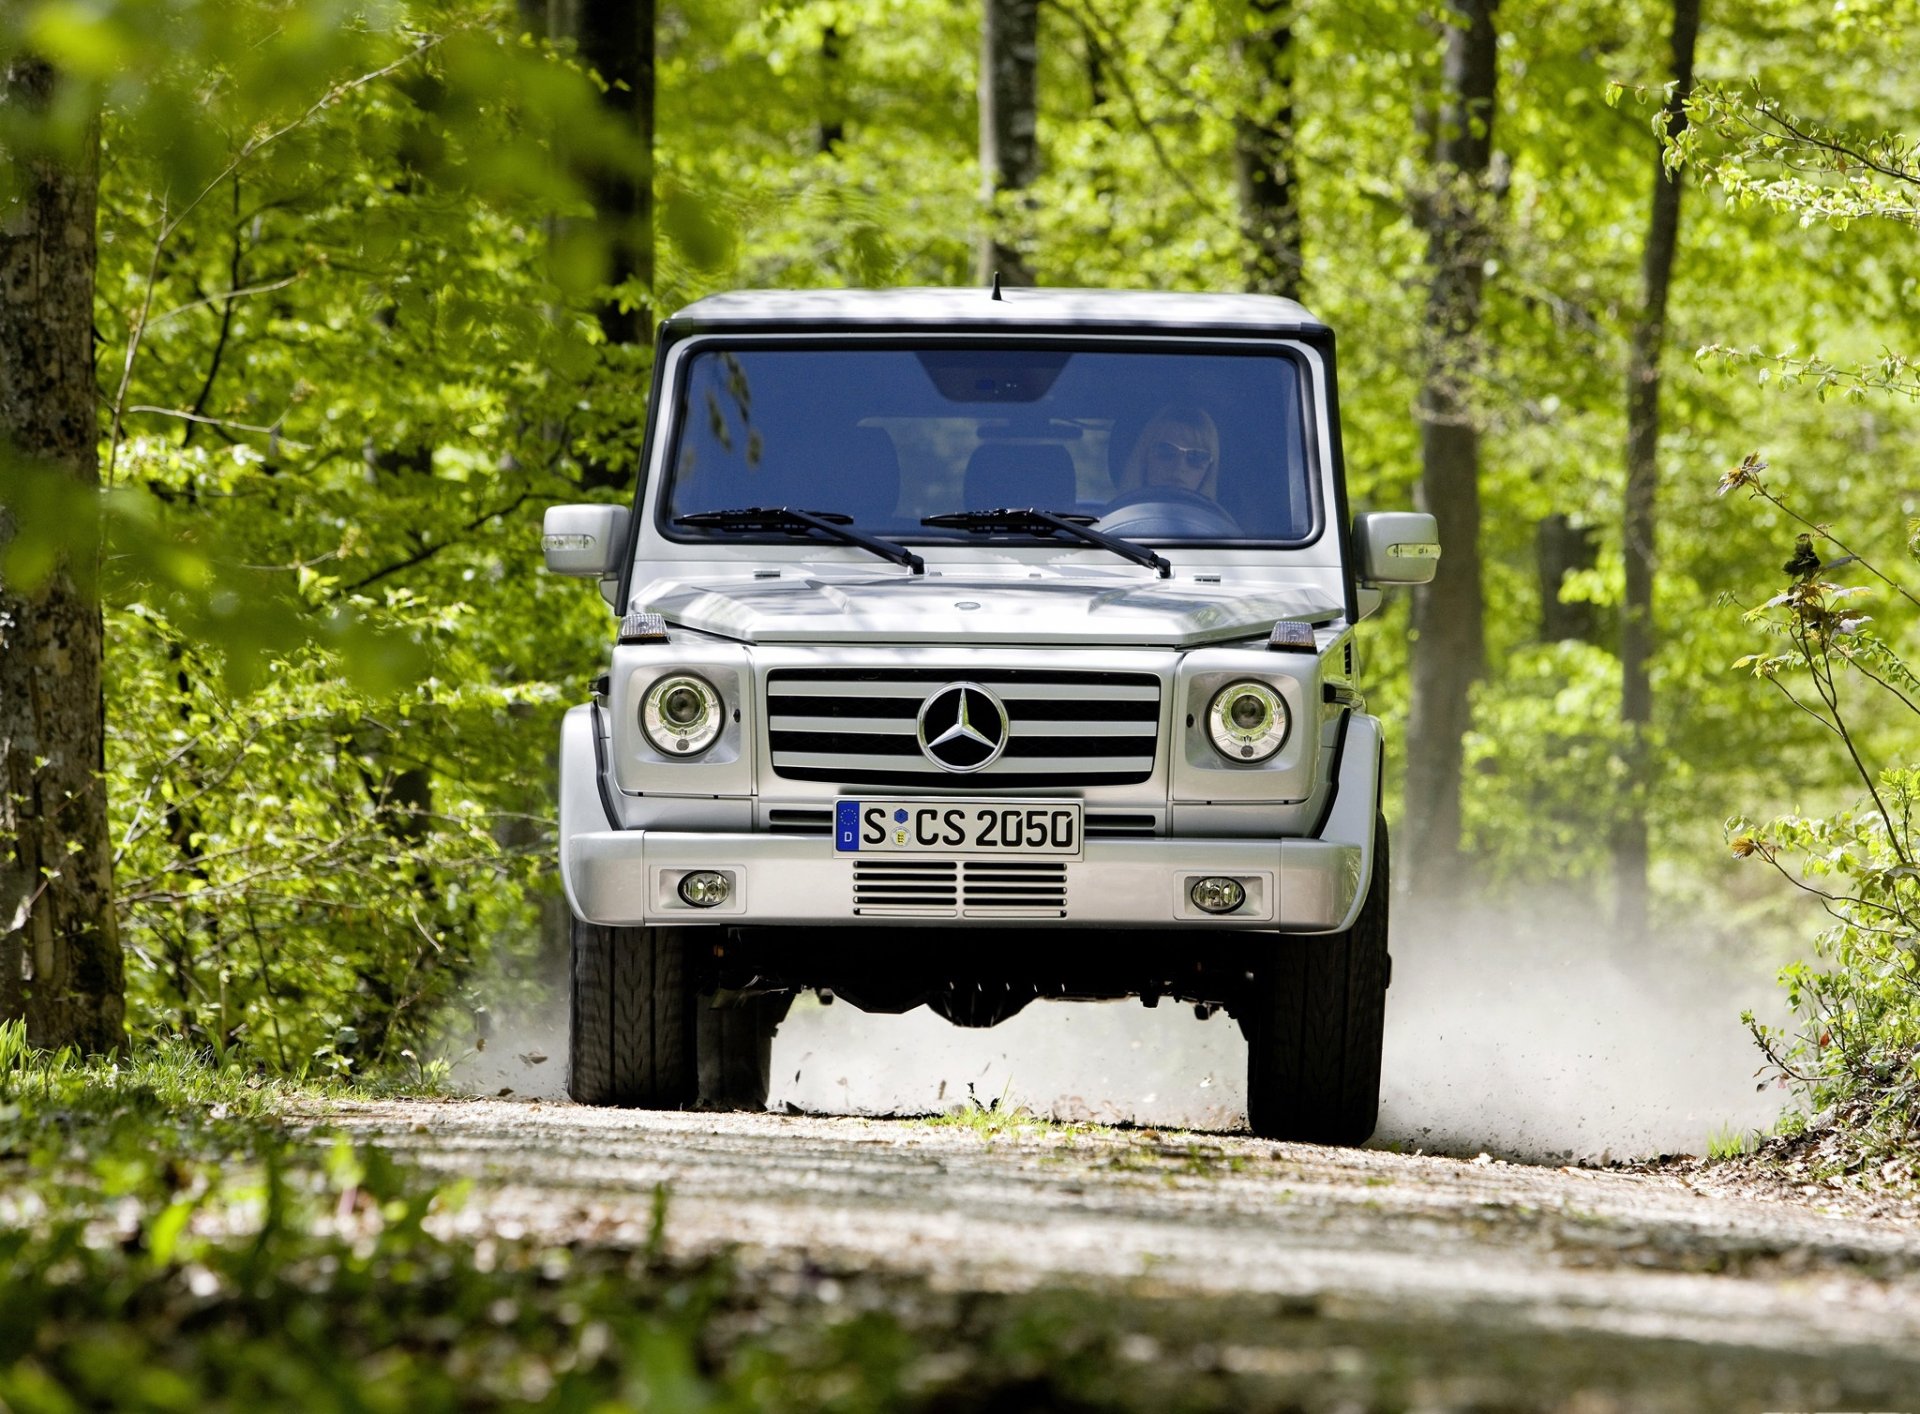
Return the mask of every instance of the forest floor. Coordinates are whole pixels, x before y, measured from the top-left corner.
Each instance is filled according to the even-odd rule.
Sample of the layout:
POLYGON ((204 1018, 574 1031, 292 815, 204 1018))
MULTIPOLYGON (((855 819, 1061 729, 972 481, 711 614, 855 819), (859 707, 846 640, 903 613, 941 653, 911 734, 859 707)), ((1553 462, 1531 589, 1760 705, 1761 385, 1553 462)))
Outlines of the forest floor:
POLYGON ((676 1264, 725 1259, 738 1282, 772 1302, 752 1318, 762 1329, 783 1310, 819 1340, 879 1318, 915 1343, 910 1387, 947 1391, 926 1408, 1477 1409, 1920 1409, 1920 1218, 1736 1164, 1622 1171, 1327 1149, 1215 1134, 1059 1124, 982 1111, 943 1121, 607 1111, 545 1101, 405 1100, 329 1105, 312 1120, 467 1188, 460 1203, 434 1219, 452 1240, 524 1239, 582 1250, 657 1248, 676 1264))

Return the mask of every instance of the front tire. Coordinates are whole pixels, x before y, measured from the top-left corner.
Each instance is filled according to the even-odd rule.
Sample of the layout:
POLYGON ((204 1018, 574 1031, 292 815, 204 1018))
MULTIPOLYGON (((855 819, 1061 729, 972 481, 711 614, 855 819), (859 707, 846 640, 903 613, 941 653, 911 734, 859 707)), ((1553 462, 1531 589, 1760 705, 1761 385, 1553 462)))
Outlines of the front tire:
POLYGON ((698 1104, 719 1108, 764 1109, 768 1095, 771 1035, 785 1009, 783 997, 749 997, 729 1007, 714 1007, 700 986, 700 940, 710 929, 607 927, 573 920, 569 1095, 582 1104, 677 1110, 698 1104))
POLYGON ((1249 1045, 1247 1098, 1250 1129, 1262 1138, 1357 1146, 1371 1136, 1377 1122, 1388 968, 1389 847, 1385 819, 1376 819, 1372 879, 1353 927, 1342 933, 1280 940, 1274 953, 1255 971, 1243 1026, 1249 1045))

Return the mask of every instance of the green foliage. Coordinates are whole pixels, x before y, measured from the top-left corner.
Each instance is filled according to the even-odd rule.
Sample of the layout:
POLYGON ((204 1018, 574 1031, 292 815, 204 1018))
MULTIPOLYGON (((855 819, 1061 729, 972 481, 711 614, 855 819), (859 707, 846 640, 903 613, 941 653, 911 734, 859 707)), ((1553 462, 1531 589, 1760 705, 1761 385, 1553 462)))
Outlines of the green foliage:
POLYGON ((1492 880, 1519 885, 1592 886, 1608 874, 1609 826, 1646 805, 1630 792, 1627 756, 1632 736, 1619 720, 1619 666, 1613 655, 1594 645, 1568 640, 1518 650, 1508 658, 1500 691, 1490 693, 1475 711, 1475 729, 1466 746, 1466 768, 1474 781, 1464 821, 1467 840, 1492 880), (1522 839, 1510 827, 1519 818, 1529 822, 1529 834, 1522 839))
MULTIPOLYGON (((635 152, 568 43, 532 38, 504 0, 34 0, 0 15, 0 55, 36 46, 66 74, 51 115, 5 117, 8 153, 70 150, 96 119, 102 136, 97 363, 106 491, 96 496, 9 464, 0 474, 16 525, 0 573, 23 585, 65 562, 103 594, 109 635, 110 787, 138 1029, 251 1052, 286 1070, 417 1058, 488 966, 525 972, 551 901, 549 755, 560 708, 581 698, 607 637, 602 604, 535 571, 537 513, 545 503, 625 496, 636 472, 651 351, 607 344, 595 314, 604 299, 661 314, 720 286, 965 283, 981 220, 975 159, 977 11, 932 0, 723 0, 659 6, 655 151, 635 152), (606 287, 617 224, 594 216, 596 177, 649 170, 655 187, 654 288, 606 287)), ((1920 408, 1867 392, 1911 392, 1910 143, 1912 96, 1894 80, 1920 32, 1914 8, 1794 0, 1781 15, 1707 14, 1714 72, 1765 75, 1764 89, 1703 86, 1672 166, 1710 188, 1687 196, 1665 374, 1654 786, 1645 801, 1624 798, 1611 616, 1618 607, 1621 388, 1665 74, 1662 4, 1503 5, 1497 175, 1480 346, 1461 363, 1482 444, 1489 664, 1476 693, 1463 812, 1483 875, 1518 888, 1549 876, 1600 896, 1604 843, 1623 809, 1646 810, 1662 875, 1689 868, 1696 823, 1776 795, 1778 758, 1816 795, 1844 779, 1805 715, 1753 713, 1748 688, 1721 666, 1747 647, 1714 596, 1780 555, 1791 524, 1768 502, 1739 516, 1697 474, 1753 443, 1755 426, 1836 523, 1882 513, 1888 486, 1907 486, 1920 408), (1563 586, 1538 582, 1534 528, 1555 513, 1596 531, 1599 561, 1563 586), (1602 624, 1593 644, 1541 642, 1543 596, 1591 601, 1602 624), (1794 381, 1833 393, 1828 404, 1776 396, 1794 381)), ((1234 164, 1236 124, 1269 103, 1233 51, 1264 7, 1066 0, 1042 8, 1038 185, 992 214, 1048 283, 1229 290, 1245 281, 1234 164)), ((1431 122, 1442 79, 1442 8, 1417 0, 1370 0, 1291 14, 1305 301, 1340 332, 1345 448, 1355 510, 1409 505, 1419 460, 1418 378, 1436 350, 1423 313, 1431 122)), ((1406 709, 1403 600, 1361 632, 1371 705, 1397 727, 1406 709)))
POLYGON ((1745 87, 1710 83, 1697 88, 1688 103, 1689 128, 1668 142, 1669 166, 1691 165, 1740 206, 1763 205, 1795 216, 1802 225, 1823 224, 1839 231, 1864 218, 1883 219, 1910 226, 1920 224, 1913 193, 1920 184, 1920 143, 1897 132, 1848 130, 1799 115, 1756 81, 1745 87))
POLYGON ((546 684, 499 685, 465 629, 465 605, 428 606, 397 589, 383 596, 382 617, 415 633, 428 656, 429 675, 401 692, 371 698, 340 679, 333 655, 312 648, 265 661, 262 686, 240 699, 226 694, 197 651, 163 615, 136 603, 111 621, 120 662, 111 687, 113 792, 124 939, 134 960, 130 1000, 136 1029, 171 1030, 221 1049, 244 1042, 285 1070, 318 1062, 342 1069, 388 1061, 427 1043, 434 1018, 499 946, 530 935, 550 834, 542 822, 527 819, 528 782, 497 779, 494 764, 524 749, 524 738, 555 701, 546 684))
MULTIPOLYGON (((0 1160, 10 1171, 0 1221, 0 1404, 27 1414, 102 1405, 131 1409, 252 1409, 274 1401, 337 1410, 482 1408, 549 1400, 560 1408, 612 1402, 739 1409, 771 1378, 806 1378, 775 1353, 748 1348, 735 1367, 708 1367, 701 1348, 708 1327, 734 1301, 731 1272, 723 1261, 669 1270, 654 1252, 571 1251, 530 1242, 467 1243, 440 1235, 461 1194, 416 1176, 382 1150, 289 1135, 274 1122, 256 1084, 183 1058, 181 1047, 143 1054, 125 1070, 22 1054, 15 1031, 0 1026, 0 1160)), ((854 1365, 855 1387, 884 1387, 887 1368, 854 1365)), ((875 1394, 848 1407, 876 1407, 875 1394)))
MULTIPOLYGON (((1868 1150, 1906 1144, 1920 1115, 1920 835, 1914 831, 1914 809, 1920 802, 1920 765, 1910 758, 1912 731, 1920 719, 1920 681, 1907 664, 1917 599, 1904 582, 1843 545, 1827 529, 1803 521, 1787 588, 1746 613, 1746 621, 1763 635, 1764 647, 1733 664, 1821 724, 1834 750, 1851 763, 1864 797, 1835 811, 1787 813, 1755 827, 1739 820, 1730 827, 1735 856, 1759 860, 1815 899, 1833 921, 1816 942, 1819 962, 1796 962, 1781 974, 1799 1029, 1786 1033, 1747 1019, 1773 1070, 1798 1087, 1814 1109, 1839 1115, 1868 1150)), ((1764 481, 1765 464, 1751 457, 1723 479, 1723 491, 1740 490, 1799 519, 1797 511, 1764 481)), ((1907 544, 1902 560, 1919 559, 1907 544)))
POLYGON ((562 52, 524 42, 491 4, 380 5, 144 0, 86 7, 45 0, 0 20, 0 53, 31 45, 62 66, 62 99, 48 123, 9 129, 9 148, 68 142, 71 115, 98 112, 104 141, 98 268, 103 491, 10 463, 3 478, 11 528, 0 573, 25 590, 59 564, 103 599, 107 624, 108 782, 134 1029, 250 1053, 284 1070, 420 1065, 440 1016, 490 960, 533 952, 551 848, 549 758, 562 702, 577 699, 604 629, 604 608, 537 577, 534 528, 543 502, 592 498, 581 477, 629 472, 644 416, 645 351, 606 349, 588 308, 602 296, 604 238, 588 220, 587 173, 645 166, 603 112, 594 80, 562 52))

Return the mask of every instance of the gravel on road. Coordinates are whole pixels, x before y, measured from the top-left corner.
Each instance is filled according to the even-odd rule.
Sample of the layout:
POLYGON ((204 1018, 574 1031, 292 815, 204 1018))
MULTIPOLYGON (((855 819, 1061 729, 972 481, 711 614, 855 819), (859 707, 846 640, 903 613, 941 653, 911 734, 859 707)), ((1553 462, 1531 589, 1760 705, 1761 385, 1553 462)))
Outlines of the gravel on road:
MULTIPOLYGON (((977 1119, 973 1122, 603 1110, 552 1102, 410 1100, 337 1106, 318 1120, 471 1188, 466 1202, 442 1219, 454 1232, 633 1247, 647 1242, 663 1192, 667 1254, 691 1260, 726 1250, 744 1274, 805 1274, 811 1292, 846 1301, 862 1281, 916 1290, 924 1303, 993 1301, 1010 1314, 1038 1302, 1092 1322, 1114 1363, 1140 1367, 1115 1407, 1150 1408, 1218 1386, 1222 1408, 1639 1409, 1920 1407, 1920 1221, 1824 1211, 1816 1195, 1748 1196, 1717 1177, 1525 1165, 1267 1142, 1238 1136, 977 1119)), ((960 1330, 978 1311, 923 1320, 960 1330)))

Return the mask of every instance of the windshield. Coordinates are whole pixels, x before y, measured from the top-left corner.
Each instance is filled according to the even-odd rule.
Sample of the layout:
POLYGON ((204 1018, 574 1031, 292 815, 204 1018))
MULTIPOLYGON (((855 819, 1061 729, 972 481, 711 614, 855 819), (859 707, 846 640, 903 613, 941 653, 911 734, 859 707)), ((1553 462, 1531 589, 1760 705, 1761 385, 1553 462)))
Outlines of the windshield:
POLYGON ((1057 347, 884 349, 840 347, 702 349, 689 357, 661 521, 677 539, 719 534, 711 527, 674 525, 681 516, 756 507, 844 514, 861 531, 916 542, 1038 539, 1031 529, 922 524, 929 517, 1014 508, 1086 516, 1108 534, 1163 543, 1305 542, 1317 532, 1299 363, 1279 351, 1069 350, 1057 347))

